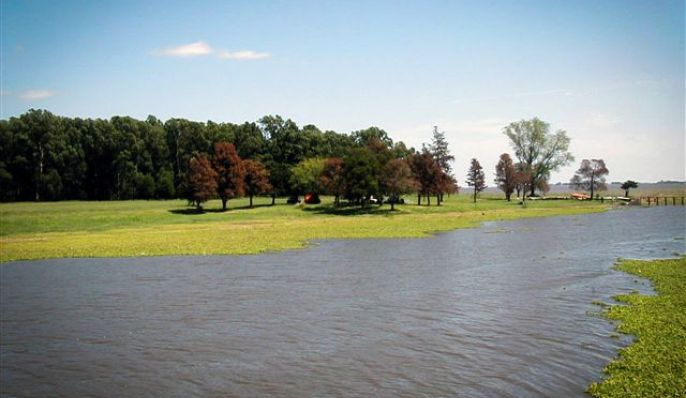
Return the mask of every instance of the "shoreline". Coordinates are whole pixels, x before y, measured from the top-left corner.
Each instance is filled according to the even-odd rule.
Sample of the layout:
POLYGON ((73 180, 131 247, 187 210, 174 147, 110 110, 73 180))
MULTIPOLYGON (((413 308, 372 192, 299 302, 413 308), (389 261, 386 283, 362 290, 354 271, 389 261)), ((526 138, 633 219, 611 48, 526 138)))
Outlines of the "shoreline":
POLYGON ((65 231, 10 234, 0 237, 0 264, 17 261, 59 258, 85 258, 208 255, 244 255, 265 253, 309 247, 311 241, 330 239, 401 238, 421 238, 456 229, 477 227, 484 222, 527 218, 585 214, 604 212, 610 209, 610 205, 591 203, 571 203, 540 206, 530 205, 526 209, 511 203, 496 203, 495 207, 486 201, 480 208, 469 210, 455 207, 465 205, 456 200, 453 204, 441 208, 417 207, 413 205, 396 213, 389 213, 345 215, 307 214, 308 210, 295 209, 299 214, 285 207, 280 214, 253 219, 180 224, 172 223, 131 228, 118 228, 90 231, 65 231))
POLYGON ((589 384, 587 391, 591 396, 602 398, 633 396, 645 396, 686 397, 686 349, 686 259, 686 255, 676 258, 667 258, 647 260, 619 259, 611 269, 646 279, 650 282, 655 293, 654 295, 646 295, 635 292, 628 294, 612 296, 619 303, 610 305, 602 310, 602 316, 609 321, 615 321, 615 332, 632 336, 633 340, 630 344, 620 349, 612 361, 603 368, 604 379, 589 384))

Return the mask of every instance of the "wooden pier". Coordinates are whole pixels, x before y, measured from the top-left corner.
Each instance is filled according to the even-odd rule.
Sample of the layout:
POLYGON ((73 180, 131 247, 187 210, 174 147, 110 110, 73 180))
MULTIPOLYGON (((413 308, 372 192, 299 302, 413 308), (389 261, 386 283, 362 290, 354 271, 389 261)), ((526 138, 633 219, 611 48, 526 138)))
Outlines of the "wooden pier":
POLYGON ((639 200, 639 204, 642 205, 649 206, 653 205, 657 206, 661 206, 674 205, 672 206, 681 205, 685 205, 685 196, 642 196, 639 200))

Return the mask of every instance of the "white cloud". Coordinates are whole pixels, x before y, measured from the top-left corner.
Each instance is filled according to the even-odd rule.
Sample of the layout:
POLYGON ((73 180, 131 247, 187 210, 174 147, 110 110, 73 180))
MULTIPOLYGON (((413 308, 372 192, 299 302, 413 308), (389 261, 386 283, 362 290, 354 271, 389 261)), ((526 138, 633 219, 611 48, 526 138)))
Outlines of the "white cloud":
POLYGON ((191 57, 203 56, 212 54, 214 51, 208 44, 202 41, 199 41, 192 43, 175 47, 168 48, 164 50, 158 51, 155 53, 159 55, 174 57, 180 57, 184 58, 191 57))
POLYGON ((454 99, 451 103, 457 104, 476 103, 515 99, 527 97, 536 97, 540 96, 544 97, 549 96, 570 97, 579 96, 580 94, 568 89, 556 89, 552 90, 546 90, 526 92, 514 93, 495 96, 491 97, 471 98, 454 99))
POLYGON ((267 58, 271 55, 265 52, 258 52, 247 50, 232 52, 226 51, 222 51, 218 56, 223 59, 242 60, 255 60, 267 58))
POLYGON ((40 100, 54 96, 56 94, 54 91, 44 90, 28 90, 18 94, 18 97, 25 100, 40 100))
POLYGON ((224 59, 237 60, 241 61, 246 60, 257 60, 267 58, 271 55, 266 52, 260 52, 248 50, 244 50, 233 52, 225 50, 216 50, 206 43, 202 41, 198 41, 196 42, 175 47, 171 47, 163 50, 154 51, 153 54, 162 56, 186 58, 204 56, 214 55, 219 58, 224 59))

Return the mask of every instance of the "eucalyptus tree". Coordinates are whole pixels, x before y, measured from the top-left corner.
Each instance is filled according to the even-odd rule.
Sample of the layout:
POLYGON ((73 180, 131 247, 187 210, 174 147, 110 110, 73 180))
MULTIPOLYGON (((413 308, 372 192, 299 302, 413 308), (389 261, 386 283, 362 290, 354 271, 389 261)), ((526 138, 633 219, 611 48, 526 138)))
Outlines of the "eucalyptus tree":
POLYGON ((529 185, 531 196, 535 193, 536 188, 541 186, 542 180, 548 180, 551 173, 568 164, 575 159, 569 151, 570 138, 564 130, 558 130, 551 134, 549 124, 537 118, 532 119, 514 122, 504 128, 504 134, 510 139, 510 143, 521 166, 522 171, 529 175, 531 179, 529 185))

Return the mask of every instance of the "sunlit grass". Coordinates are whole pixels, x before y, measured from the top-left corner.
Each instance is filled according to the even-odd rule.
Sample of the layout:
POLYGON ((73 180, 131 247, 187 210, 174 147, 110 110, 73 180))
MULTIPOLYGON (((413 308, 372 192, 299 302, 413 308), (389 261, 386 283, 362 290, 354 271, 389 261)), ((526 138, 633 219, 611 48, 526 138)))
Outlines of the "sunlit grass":
POLYGON ((589 393, 596 397, 608 398, 615 397, 686 397, 686 256, 679 259, 648 261, 625 260, 618 263, 616 269, 649 279, 654 286, 658 296, 647 296, 636 293, 615 297, 619 301, 627 305, 610 306, 605 314, 611 319, 622 322, 617 327, 619 332, 634 335, 636 339, 633 344, 621 350, 618 358, 605 368, 608 378, 601 382, 592 384, 589 388, 589 393))
POLYGON ((454 196, 446 199, 442 206, 416 206, 415 197, 408 196, 406 205, 397 206, 398 211, 390 212, 389 206, 373 206, 363 209, 355 207, 333 208, 331 198, 324 198, 324 204, 299 206, 285 205, 282 198, 272 207, 270 198, 259 198, 254 209, 247 208, 247 199, 229 201, 230 211, 220 212, 220 201, 205 203, 205 213, 196 214, 183 201, 64 202, 44 203, 17 203, 0 205, 0 261, 63 257, 91 257, 202 254, 247 254, 304 247, 309 240, 331 238, 381 238, 424 237, 433 232, 475 226, 484 221, 594 212, 606 210, 606 204, 571 201, 530 202, 525 209, 516 202, 506 202, 499 198, 482 198, 476 205, 465 196, 454 196))

